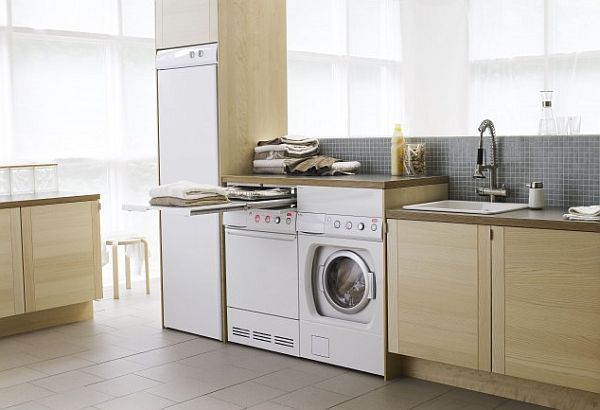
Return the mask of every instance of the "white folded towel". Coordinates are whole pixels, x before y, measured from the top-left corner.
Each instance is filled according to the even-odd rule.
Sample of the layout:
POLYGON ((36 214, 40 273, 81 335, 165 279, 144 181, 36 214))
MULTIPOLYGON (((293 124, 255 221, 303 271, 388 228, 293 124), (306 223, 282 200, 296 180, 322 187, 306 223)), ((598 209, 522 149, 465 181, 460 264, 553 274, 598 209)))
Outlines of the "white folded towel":
POLYGON ((315 144, 317 145, 319 144, 319 140, 315 138, 312 138, 295 135, 287 135, 282 137, 281 136, 281 140, 284 144, 301 145, 311 145, 315 144))
POLYGON ((331 168, 334 171, 342 173, 354 173, 358 171, 361 165, 360 162, 356 161, 341 161, 334 163, 331 168))
POLYGON ((217 195, 226 196, 227 192, 226 188, 217 186, 200 184, 188 181, 179 181, 175 183, 161 185, 153 188, 149 192, 150 198, 167 197, 177 198, 185 200, 196 200, 214 196, 217 195))
POLYGON ((593 206, 587 206, 573 207, 569 208, 568 213, 564 214, 564 218, 570 220, 593 221, 600 221, 600 205, 595 205, 593 206))

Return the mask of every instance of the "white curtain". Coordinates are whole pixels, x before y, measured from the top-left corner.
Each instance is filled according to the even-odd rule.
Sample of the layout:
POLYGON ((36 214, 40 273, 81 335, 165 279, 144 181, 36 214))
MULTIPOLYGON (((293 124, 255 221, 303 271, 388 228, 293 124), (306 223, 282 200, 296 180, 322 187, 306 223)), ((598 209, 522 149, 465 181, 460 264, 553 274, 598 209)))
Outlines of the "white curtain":
POLYGON ((149 187, 157 183, 157 138, 154 57, 154 1, 148 0, 0 0, 0 163, 55 161, 59 162, 59 184, 61 190, 76 192, 100 192, 102 235, 125 232, 146 236, 150 241, 154 272, 158 266, 158 221, 156 215, 121 212, 123 202, 146 202, 149 187))
POLYGON ((554 116, 581 116, 581 134, 600 132, 600 27, 600 0, 408 0, 334 0, 324 1, 288 0, 289 120, 290 132, 321 136, 389 136, 394 122, 401 122, 409 135, 429 136, 474 134, 480 121, 485 118, 493 118, 499 133, 517 135, 537 134, 540 114, 540 90, 554 90, 554 116), (360 57, 369 56, 369 69, 353 77, 351 65, 361 63, 350 40, 360 38, 360 57), (361 9, 352 13, 358 2, 362 8, 381 11, 374 14, 361 9), (352 89, 361 89, 360 94, 352 93, 352 89), (382 40, 386 45, 382 54, 382 40))

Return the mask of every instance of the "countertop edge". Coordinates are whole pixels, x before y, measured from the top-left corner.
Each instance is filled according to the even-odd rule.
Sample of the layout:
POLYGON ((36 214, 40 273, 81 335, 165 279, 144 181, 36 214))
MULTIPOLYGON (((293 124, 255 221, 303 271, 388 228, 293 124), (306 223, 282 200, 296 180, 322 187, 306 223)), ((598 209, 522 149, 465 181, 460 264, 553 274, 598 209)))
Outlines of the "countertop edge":
POLYGON ((61 204, 79 202, 95 201, 100 199, 100 194, 89 194, 69 193, 57 192, 59 193, 38 194, 37 196, 33 194, 29 195, 0 196, 0 209, 30 206, 35 206, 61 204))
MULTIPOLYGON (((554 218, 534 218, 518 217, 511 215, 518 211, 492 215, 479 215, 438 212, 420 211, 415 211, 400 209, 386 210, 386 219, 455 223, 487 225, 517 227, 576 231, 600 233, 600 223, 596 222, 576 221, 554 218)), ((556 215, 564 211, 557 209, 551 209, 556 215)))
POLYGON ((332 177, 321 177, 277 175, 226 175, 220 178, 222 183, 242 183, 293 186, 316 186, 337 187, 360 188, 389 189, 432 185, 443 184, 447 184, 450 179, 446 176, 408 177, 400 179, 380 180, 369 180, 373 175, 365 175, 365 179, 361 180, 361 174, 349 176, 353 178, 344 179, 344 176, 332 177))

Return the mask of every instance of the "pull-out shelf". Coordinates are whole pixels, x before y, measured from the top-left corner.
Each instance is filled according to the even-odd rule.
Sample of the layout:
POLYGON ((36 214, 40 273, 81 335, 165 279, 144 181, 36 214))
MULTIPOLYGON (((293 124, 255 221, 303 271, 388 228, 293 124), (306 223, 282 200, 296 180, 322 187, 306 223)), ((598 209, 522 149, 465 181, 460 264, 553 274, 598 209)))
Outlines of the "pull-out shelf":
POLYGON ((252 209, 269 209, 274 208, 291 207, 296 205, 296 197, 277 199, 265 200, 257 200, 249 201, 233 200, 227 203, 212 205, 189 207, 159 206, 126 204, 122 206, 123 210, 136 212, 157 211, 186 216, 193 216, 234 211, 240 211, 252 209))

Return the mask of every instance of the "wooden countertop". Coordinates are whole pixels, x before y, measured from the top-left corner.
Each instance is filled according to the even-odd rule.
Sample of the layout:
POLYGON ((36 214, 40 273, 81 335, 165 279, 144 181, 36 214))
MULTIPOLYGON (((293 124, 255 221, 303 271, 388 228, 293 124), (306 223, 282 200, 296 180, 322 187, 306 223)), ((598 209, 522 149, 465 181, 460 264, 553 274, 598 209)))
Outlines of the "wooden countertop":
POLYGON ((600 222, 575 221, 571 221, 563 219, 563 215, 567 210, 554 208, 539 210, 532 210, 526 209, 492 215, 465 214, 397 209, 386 210, 386 218, 391 219, 395 219, 440 222, 491 225, 562 230, 594 232, 600 233, 600 222))
POLYGON ((384 175, 358 174, 356 175, 326 176, 302 176, 280 175, 227 175, 222 177, 222 183, 271 185, 280 186, 314 186, 337 187, 362 188, 387 189, 408 187, 441 184, 448 183, 448 177, 442 176, 408 177, 404 177, 384 175))
POLYGON ((0 209, 7 208, 21 207, 43 205, 57 204, 78 202, 93 201, 101 199, 99 194, 85 194, 62 192, 58 192, 53 192, 32 194, 12 195, 0 195, 0 209))

